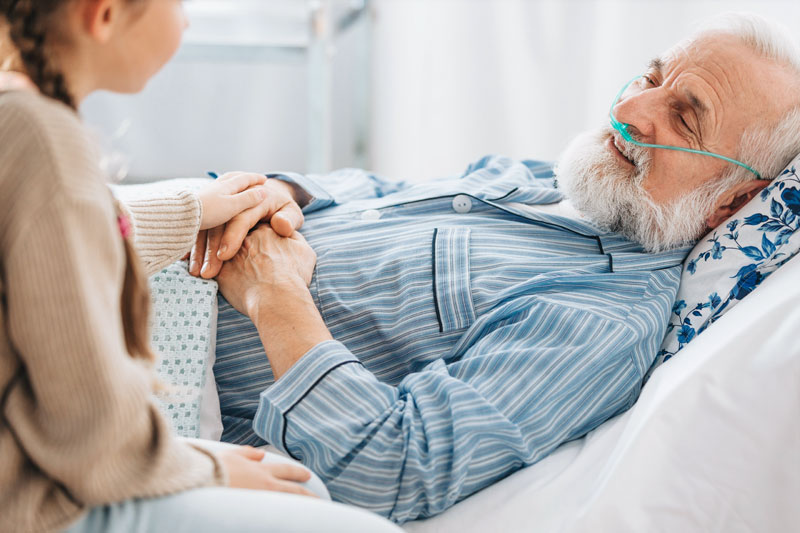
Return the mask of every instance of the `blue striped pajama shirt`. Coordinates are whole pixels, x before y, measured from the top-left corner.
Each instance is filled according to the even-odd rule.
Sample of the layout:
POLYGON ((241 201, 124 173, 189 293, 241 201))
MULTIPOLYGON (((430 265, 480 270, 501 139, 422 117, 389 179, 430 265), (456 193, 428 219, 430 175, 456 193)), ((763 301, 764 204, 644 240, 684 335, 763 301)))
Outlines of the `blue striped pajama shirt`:
POLYGON ((321 476, 335 499, 365 507, 399 522, 433 515, 520 468, 538 461, 562 443, 581 436, 632 405, 661 342, 679 283, 682 262, 688 248, 651 255, 618 235, 600 232, 587 221, 520 207, 561 201, 549 164, 489 156, 470 166, 462 176, 414 185, 386 181, 359 170, 343 170, 326 176, 274 175, 303 187, 311 195, 302 232, 319 257, 310 291, 334 339, 312 348, 276 383, 253 324, 220 298, 215 370, 225 429, 223 440, 257 445, 267 441, 297 458, 321 476))

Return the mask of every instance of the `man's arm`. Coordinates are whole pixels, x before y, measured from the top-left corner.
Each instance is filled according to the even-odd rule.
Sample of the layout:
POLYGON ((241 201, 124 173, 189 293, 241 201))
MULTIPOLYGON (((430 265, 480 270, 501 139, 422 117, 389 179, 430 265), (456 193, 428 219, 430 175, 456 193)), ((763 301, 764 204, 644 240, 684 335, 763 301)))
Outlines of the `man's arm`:
POLYGON ((307 175, 291 172, 285 172, 268 174, 269 178, 279 180, 291 185, 296 193, 302 200, 298 202, 306 214, 322 209, 347 202, 377 198, 405 190, 412 184, 406 182, 387 179, 364 170, 351 168, 346 168, 326 174, 311 174, 307 175))
POLYGON ((318 344, 333 339, 320 315, 306 286, 294 281, 287 281, 262 292, 259 298, 251 304, 248 314, 256 325, 275 378, 279 379, 304 355, 318 344))
MULTIPOLYGON (((547 332, 534 318, 502 327, 466 351, 461 359, 448 365, 440 359, 419 372, 409 375, 397 387, 383 383, 370 373, 344 345, 335 341, 323 341, 303 355, 261 397, 253 427, 258 435, 300 460, 321 476, 337 500, 361 506, 399 522, 438 514, 466 497, 522 467, 537 462, 563 443, 581 436, 629 406, 640 378, 629 358, 627 331, 620 325, 612 325, 578 311, 551 309, 543 323, 562 322, 557 333, 547 332), (609 354, 602 349, 611 338, 617 348, 609 354), (553 344, 541 349, 534 343, 545 338, 553 344), (575 343, 572 327, 584 340, 575 343)), ((263 329, 262 338, 274 343, 277 329, 263 329)), ((261 325, 271 319, 263 315, 261 325)))
POLYGON ((231 305, 241 312, 248 315, 257 326, 262 343, 268 349, 267 353, 274 374, 277 379, 309 350, 319 343, 333 339, 318 312, 308 290, 316 262, 316 255, 300 234, 295 231, 290 237, 282 237, 268 226, 262 226, 244 239, 241 249, 230 261, 225 264, 218 277, 221 291, 231 305))
POLYGON ((515 161, 502 156, 490 155, 472 163, 461 173, 423 182, 390 180, 364 170, 348 168, 323 175, 306 175, 290 172, 269 174, 268 176, 292 184, 297 191, 303 191, 305 198, 300 204, 306 214, 344 203, 381 198, 394 194, 416 191, 421 195, 440 195, 449 191, 455 194, 486 189, 489 197, 497 197, 516 187, 541 186, 542 180, 550 180, 553 176, 553 163, 541 161, 515 161))
MULTIPOLYGON (((219 272, 223 262, 233 257, 247 233, 259 222, 268 221, 279 235, 287 237, 303 225, 303 215, 330 207, 347 205, 352 210, 362 210, 368 201, 395 194, 394 201, 401 202, 409 199, 468 193, 489 199, 502 198, 521 188, 533 186, 540 187, 552 177, 552 165, 546 162, 530 161, 516 162, 500 156, 487 156, 469 166, 462 175, 421 183, 392 181, 360 169, 344 169, 324 175, 304 175, 290 172, 271 174, 262 188, 266 191, 266 197, 259 205, 240 214, 225 226, 200 234, 191 254, 190 273, 207 278, 215 277, 219 272)), ((514 201, 525 201, 525 197, 517 195, 514 201)), ((541 191, 533 196, 541 200, 541 191)))

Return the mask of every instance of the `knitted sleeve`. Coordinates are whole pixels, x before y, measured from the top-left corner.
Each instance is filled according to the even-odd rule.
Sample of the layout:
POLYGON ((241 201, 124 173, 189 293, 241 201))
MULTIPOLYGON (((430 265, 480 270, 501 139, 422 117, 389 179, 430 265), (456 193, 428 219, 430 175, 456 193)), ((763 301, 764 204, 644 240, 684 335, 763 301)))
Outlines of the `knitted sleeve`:
POLYGON ((191 248, 195 241, 199 228, 202 215, 202 206, 197 196, 191 189, 167 185, 154 184, 145 186, 116 186, 111 189, 117 201, 119 210, 129 218, 132 224, 134 244, 148 276, 156 273, 185 255, 191 248))

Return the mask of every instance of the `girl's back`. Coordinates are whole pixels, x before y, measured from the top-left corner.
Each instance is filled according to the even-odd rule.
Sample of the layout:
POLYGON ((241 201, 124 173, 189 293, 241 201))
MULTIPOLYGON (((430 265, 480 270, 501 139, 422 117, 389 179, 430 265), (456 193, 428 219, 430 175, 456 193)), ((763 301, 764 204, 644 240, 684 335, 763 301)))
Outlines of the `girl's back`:
POLYGON ((118 235, 113 202, 96 161, 97 157, 76 114, 65 106, 30 91, 0 93, 0 293, 0 390, 4 420, 0 427, 0 487, 15 487, 0 494, 0 531, 50 530, 65 526, 88 505, 136 496, 161 494, 181 488, 221 482, 216 463, 206 454, 174 440, 151 399, 152 377, 142 364, 127 354, 119 311, 126 260, 122 238, 118 235))

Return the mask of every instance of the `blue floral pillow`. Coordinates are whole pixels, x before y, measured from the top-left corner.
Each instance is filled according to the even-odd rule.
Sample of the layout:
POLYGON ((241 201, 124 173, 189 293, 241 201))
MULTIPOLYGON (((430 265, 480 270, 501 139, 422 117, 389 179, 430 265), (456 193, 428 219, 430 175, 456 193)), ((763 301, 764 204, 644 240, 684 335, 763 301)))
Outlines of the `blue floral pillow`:
POLYGON ((751 292, 774 271, 797 253, 800 248, 800 181, 797 170, 800 166, 799 154, 777 178, 738 212, 698 243, 686 258, 680 286, 665 337, 653 368, 672 357, 698 335, 751 292))

